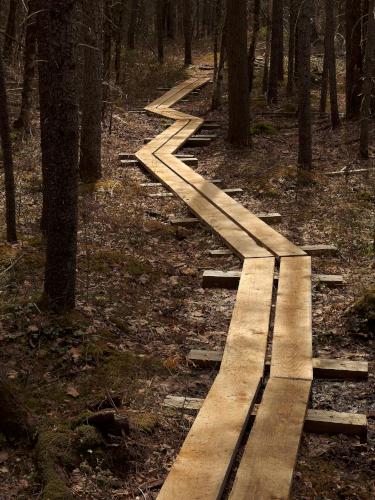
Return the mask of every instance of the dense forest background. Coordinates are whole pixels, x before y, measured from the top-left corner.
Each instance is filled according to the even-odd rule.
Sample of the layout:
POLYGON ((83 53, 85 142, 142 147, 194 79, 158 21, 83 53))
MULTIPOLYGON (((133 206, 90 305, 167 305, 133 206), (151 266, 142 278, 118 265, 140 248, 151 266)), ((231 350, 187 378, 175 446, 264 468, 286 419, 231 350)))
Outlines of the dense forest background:
MULTIPOLYGON (((375 223, 374 116, 375 31, 374 0, 177 0, 2 0, 0 7, 0 100, 1 170, 0 215, 4 222, 0 244, 0 498, 154 498, 194 419, 192 413, 165 410, 161 404, 168 393, 204 397, 216 373, 211 367, 198 371, 185 359, 191 347, 222 350, 235 298, 234 291, 202 289, 202 269, 239 269, 239 259, 230 255, 217 262, 207 250, 220 247, 220 240, 199 224, 183 227, 170 220, 192 216, 177 198, 152 196, 165 193, 133 158, 145 138, 157 136, 170 122, 144 113, 145 106, 181 80, 206 75, 213 81, 177 107, 212 122, 218 136, 202 149, 183 150, 199 157, 198 172, 231 188, 244 188, 236 197, 255 214, 283 214, 276 228, 297 244, 335 244, 337 256, 313 258, 314 272, 345 275, 347 287, 329 290, 324 285, 314 284, 314 356, 373 361, 375 307, 374 276, 375 223), (120 152, 129 156, 127 166, 119 161, 120 152)), ((292 491, 295 498, 371 498, 373 494, 374 427, 369 419, 369 444, 360 446, 349 437, 304 436, 292 491)), ((366 413, 373 404, 374 380, 371 367, 369 382, 315 383, 313 407, 366 413)))

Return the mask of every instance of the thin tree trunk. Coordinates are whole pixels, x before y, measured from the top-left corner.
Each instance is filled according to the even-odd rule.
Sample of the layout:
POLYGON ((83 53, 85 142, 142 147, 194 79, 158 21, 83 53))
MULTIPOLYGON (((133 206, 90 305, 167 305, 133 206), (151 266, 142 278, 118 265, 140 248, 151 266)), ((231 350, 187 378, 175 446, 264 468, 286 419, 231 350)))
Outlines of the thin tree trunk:
POLYGON ((361 103, 361 95, 362 59, 361 36, 361 2, 353 0, 346 0, 346 10, 345 14, 346 20, 346 118, 351 119, 358 117, 360 113, 361 103))
POLYGON ((135 48, 135 33, 137 20, 138 10, 138 0, 132 0, 131 5, 130 16, 127 34, 127 45, 130 50, 134 50, 135 48))
POLYGON ((270 50, 272 26, 271 24, 272 12, 272 8, 273 0, 268 0, 267 28, 266 39, 266 47, 264 65, 262 85, 262 91, 264 95, 266 95, 268 86, 269 72, 269 66, 270 50))
POLYGON ((22 438, 31 439, 32 435, 32 426, 30 420, 30 416, 15 393, 16 389, 10 385, 4 373, 0 372, 0 433, 4 435, 9 439, 17 439, 22 438))
POLYGON ((106 113, 107 106, 110 98, 110 87, 111 73, 112 51, 112 21, 111 0, 104 0, 104 8, 103 31, 103 62, 104 66, 103 83, 103 92, 102 115, 102 120, 104 120, 106 113))
POLYGON ((227 41, 228 65, 228 86, 229 108, 229 120, 228 139, 230 143, 240 146, 247 146, 250 142, 250 126, 249 89, 247 55, 247 4, 246 0, 227 0, 227 41))
POLYGON ((16 222, 15 184, 14 183, 13 162, 12 147, 10 135, 10 130, 5 79, 5 74, 3 62, 3 57, 0 49, 0 133, 2 149, 2 159, 4 171, 5 194, 6 214, 5 212, 6 226, 6 237, 8 242, 13 243, 17 241, 16 222))
POLYGON ((74 308, 75 304, 78 188, 78 137, 77 70, 77 59, 76 55, 77 39, 76 32, 78 23, 75 17, 75 0, 48 0, 48 25, 47 34, 48 48, 47 71, 41 74, 42 78, 48 75, 50 98, 42 110, 42 120, 48 123, 45 140, 42 146, 48 149, 47 154, 48 164, 46 165, 48 205, 47 220, 47 246, 43 306, 51 310, 66 311, 74 308))
MULTIPOLYGON (((116 28, 115 51, 115 74, 116 84, 120 84, 122 79, 122 56, 123 40, 124 18, 124 11, 125 5, 123 1, 116 6, 116 28)), ((99 0, 100 2, 103 0, 99 0)))
POLYGON ((159 64, 164 64, 164 0, 156 0, 156 24, 157 42, 158 60, 159 64))
POLYGON ((294 89, 295 57, 296 28, 297 14, 297 0, 289 0, 289 34, 288 57, 288 71, 287 92, 287 96, 290 97, 294 94, 294 89))
POLYGON ((9 5, 9 10, 6 28, 5 31, 4 47, 3 52, 3 56, 5 61, 10 61, 12 58, 14 45, 16 34, 16 23, 17 13, 19 5, 19 0, 10 0, 9 5))
POLYGON ((254 73, 256 54, 256 48, 257 42, 260 26, 260 0, 254 0, 253 25, 253 29, 251 41, 249 48, 248 56, 249 78, 249 89, 250 95, 253 87, 254 73))
POLYGON ((220 49, 220 53, 216 77, 214 81, 214 86, 213 93, 212 97, 211 110, 220 109, 222 102, 222 94, 223 72, 225 63, 226 53, 226 35, 227 37, 226 11, 224 11, 223 23, 221 35, 220 49))
POLYGON ((327 37, 325 34, 324 45, 324 51, 323 66, 321 86, 320 100, 319 109, 320 113, 325 113, 326 111, 327 100, 328 86, 328 76, 329 78, 328 69, 328 52, 327 37))
POLYGON ((325 41, 326 49, 325 49, 327 60, 327 67, 329 79, 330 98, 331 116, 331 120, 332 128, 336 128, 340 123, 338 106, 337 89, 336 64, 335 43, 335 10, 334 3, 330 0, 325 0, 326 20, 326 30, 325 41))
POLYGON ((24 62, 23 85, 21 106, 19 115, 14 124, 14 129, 22 129, 25 133, 30 133, 30 118, 32 105, 33 85, 35 75, 36 57, 36 51, 37 25, 35 13, 35 0, 29 0, 28 7, 27 23, 25 40, 24 55, 24 62))
POLYGON ((279 58, 278 67, 278 80, 283 82, 284 78, 284 24, 284 20, 283 16, 284 12, 284 0, 279 0, 280 2, 280 41, 278 53, 278 60, 279 58))
POLYGON ((83 89, 81 103, 82 112, 81 125, 80 158, 79 170, 82 181, 86 183, 94 182, 100 179, 102 175, 101 152, 101 108, 103 88, 102 82, 103 66, 102 32, 103 18, 103 5, 101 0, 97 0, 94 5, 90 0, 84 0, 83 4, 84 26, 85 26, 84 37, 85 43, 83 48, 84 54, 83 89))
POLYGON ((271 53, 268 83, 267 101, 269 104, 278 102, 278 86, 280 57, 280 49, 282 29, 282 0, 273 0, 272 17, 271 53))
POLYGON ((311 170, 312 166, 312 141, 311 108, 311 97, 310 93, 311 89, 310 57, 311 57, 311 27, 312 5, 312 0, 301 0, 297 27, 298 33, 298 62, 299 74, 298 78, 299 96, 299 149, 298 160, 299 168, 305 170, 311 170))
POLYGON ((369 152, 368 148, 369 144, 369 126, 370 116, 371 94, 373 86, 373 78, 375 66, 375 17, 374 19, 375 0, 369 0, 369 9, 367 29, 367 37, 364 72, 363 92, 363 96, 361 108, 361 120, 360 143, 360 155, 362 159, 369 159, 369 152))
POLYGON ((185 55, 185 65, 187 66, 192 64, 192 9, 191 0, 183 0, 183 27, 184 33, 185 55))

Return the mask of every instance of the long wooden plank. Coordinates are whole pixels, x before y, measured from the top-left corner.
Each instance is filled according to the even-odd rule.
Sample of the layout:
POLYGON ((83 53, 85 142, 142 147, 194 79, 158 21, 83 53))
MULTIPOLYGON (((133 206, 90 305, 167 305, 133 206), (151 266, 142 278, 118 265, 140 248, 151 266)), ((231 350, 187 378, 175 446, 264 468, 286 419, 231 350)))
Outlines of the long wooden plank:
POLYGON ((148 170, 164 184, 170 188, 174 193, 188 205, 191 211, 212 227, 212 228, 240 257, 261 257, 270 256, 270 253, 265 249, 259 246, 245 233, 237 225, 211 204, 192 187, 175 174, 150 153, 142 150, 135 155, 144 165, 147 170, 148 170))
POLYGON ((254 499, 258 500, 283 499, 288 499, 300 441, 302 433, 311 386, 311 380, 295 380, 279 378, 271 378, 268 383, 258 410, 252 430, 239 466, 229 498, 233 500, 243 500, 254 499))
MULTIPOLYGON (((364 380, 368 379, 368 362, 364 361, 357 361, 342 359, 313 358, 313 372, 314 378, 323 379, 352 380, 364 380)), ((198 366, 202 365, 202 367, 215 365, 219 365, 222 359, 223 353, 222 351, 216 351, 196 349, 192 349, 187 356, 187 360, 190 361, 198 366)), ((269 370, 270 366, 269 360, 266 364, 266 374, 269 370)))
POLYGON ((273 336, 271 366, 271 377, 285 377, 310 380, 313 378, 312 356, 312 327, 311 294, 311 257, 287 257, 281 259, 273 336))
MULTIPOLYGON (((205 179, 199 174, 188 167, 171 153, 171 149, 174 153, 177 147, 177 141, 174 143, 169 141, 155 153, 157 157, 165 163, 171 169, 203 195, 213 204, 229 217, 245 231, 277 256, 305 255, 304 251, 250 212, 238 202, 225 193, 219 188, 205 179)), ((183 131, 180 132, 182 137, 183 131)))
MULTIPOLYGON (((303 429, 304 432, 313 433, 343 434, 359 436, 361 441, 365 441, 367 434, 367 418, 371 418, 365 414, 341 412, 326 410, 308 409, 305 417, 305 421, 303 429)), ((204 399, 200 398, 193 398, 181 396, 167 395, 163 403, 163 407, 185 411, 196 411, 200 409, 204 403, 204 399)), ((249 420, 250 425, 254 423, 260 405, 255 405, 249 420)))
POLYGON ((263 373, 270 317, 274 268, 274 258, 245 260, 237 298, 220 371, 214 382, 171 470, 158 497, 161 500, 205 500, 218 499, 223 491, 228 474, 257 395, 263 373))

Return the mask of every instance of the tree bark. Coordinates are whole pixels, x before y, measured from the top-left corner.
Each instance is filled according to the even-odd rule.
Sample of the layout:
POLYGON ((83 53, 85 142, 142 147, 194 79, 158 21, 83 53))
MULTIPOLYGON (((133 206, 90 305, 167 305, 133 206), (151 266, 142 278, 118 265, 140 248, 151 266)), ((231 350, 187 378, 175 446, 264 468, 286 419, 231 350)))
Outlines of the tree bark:
POLYGON ((30 420, 30 416, 17 397, 15 393, 15 388, 10 385, 4 374, 0 372, 0 433, 4 434, 7 438, 17 439, 22 438, 31 439, 32 435, 32 426, 30 420))
POLYGON ((156 12, 156 26, 157 46, 158 60, 159 64, 164 64, 164 0, 156 0, 156 6, 155 4, 156 12))
POLYGON ((86 183, 94 182, 100 179, 102 175, 101 152, 101 109, 103 85, 102 79, 103 69, 102 29, 103 17, 103 5, 101 0, 97 0, 94 4, 89 0, 84 0, 83 5, 84 24, 85 28, 84 33, 84 58, 83 89, 81 103, 82 116, 81 122, 80 161, 79 170, 81 180, 86 183))
POLYGON ((280 12, 280 41, 278 53, 278 60, 279 58, 278 67, 278 80, 283 82, 284 78, 284 28, 283 30, 284 24, 284 0, 280 0, 280 8, 279 6, 280 12))
POLYGON ((320 113, 325 113, 326 111, 327 104, 328 82, 329 73, 328 72, 328 56, 327 52, 328 52, 327 38, 325 35, 324 44, 324 49, 323 66, 322 75, 321 88, 319 108, 320 113))
POLYGON ((127 43, 128 49, 133 50, 135 49, 135 33, 137 20, 138 10, 138 0, 132 0, 131 5, 130 15, 128 28, 127 33, 127 43))
POLYGON ((272 6, 273 0, 267 0, 267 11, 268 9, 267 18, 267 22, 266 45, 264 65, 262 84, 262 91, 265 96, 267 92, 269 73, 269 65, 270 51, 271 37, 272 27, 271 23, 272 13, 272 6))
POLYGON ((14 129, 22 129, 25 133, 30 133, 30 120, 32 104, 33 88, 33 84, 35 75, 36 57, 36 52, 37 24, 35 14, 35 0, 29 0, 28 5, 27 24, 26 29, 24 53, 24 67, 23 80, 22 101, 19 115, 14 124, 14 129))
POLYGON ((287 92, 287 96, 290 97, 294 94, 294 89, 295 83, 294 79, 295 73, 295 51, 296 33, 297 11, 297 0, 289 0, 289 34, 288 57, 288 71, 287 92))
POLYGON ((250 142, 250 120, 249 97, 248 67, 247 60, 247 4, 246 0, 227 0, 227 43, 228 65, 228 85, 229 107, 229 122, 228 139, 230 143, 240 146, 248 146, 250 142))
POLYGON ((358 117, 360 113, 361 103, 361 94, 362 60, 361 37, 361 1, 346 0, 346 10, 345 14, 346 20, 346 118, 351 119, 358 117))
POLYGON ((19 5, 19 0, 10 0, 9 5, 9 10, 7 22, 5 32, 4 46, 3 51, 3 56, 5 61, 10 61, 12 58, 14 45, 16 34, 16 23, 17 13, 19 5))
POLYGON ((335 44, 335 10, 334 3, 330 0, 325 0, 326 23, 325 40, 325 56, 327 59, 327 68, 329 81, 330 97, 331 119, 332 128, 336 128, 340 123, 338 106, 337 89, 336 63, 335 44))
POLYGON ((368 148, 369 144, 369 126, 370 116, 371 94, 373 86, 373 78, 375 67, 375 11, 374 13, 375 5, 375 0, 369 0, 369 11, 367 25, 367 37, 364 72, 363 92, 363 96, 361 108, 361 120, 360 143, 360 155, 362 159, 369 159, 369 152, 368 148))
POLYGON ((311 76, 310 67, 311 45, 311 27, 312 5, 312 0, 300 0, 299 15, 297 27, 298 33, 298 49, 297 47, 299 75, 298 77, 299 99, 299 111, 298 115, 299 125, 299 149, 298 160, 299 168, 305 170, 311 170, 312 166, 312 141, 311 108, 311 76))
POLYGON ((273 0, 272 17, 271 53, 269 74, 268 79, 268 85, 267 100, 269 104, 278 102, 278 83, 280 72, 280 48, 282 37, 283 22, 282 11, 282 0, 273 0))
POLYGON ((43 87, 49 85, 49 97, 41 108, 41 121, 49 125, 45 128, 45 136, 41 146, 45 149, 46 168, 45 172, 48 200, 46 217, 47 233, 47 245, 44 290, 42 305, 48 309, 60 312, 73 309, 75 305, 77 229, 78 181, 78 138, 77 69, 77 59, 76 55, 77 39, 76 32, 78 24, 75 13, 75 0, 49 0, 45 5, 48 14, 47 37, 47 51, 46 70, 40 74, 40 79, 47 78, 47 82, 42 82, 43 87))
POLYGON ((251 95, 253 86, 256 51, 257 42, 260 26, 260 0, 254 0, 253 25, 253 29, 251 41, 249 48, 248 56, 249 76, 249 91, 251 95))
POLYGON ((10 130, 5 79, 5 72, 3 62, 3 57, 0 50, 0 135, 2 148, 5 190, 5 200, 6 208, 5 212, 6 226, 6 237, 8 242, 13 243, 17 242, 16 221, 16 213, 15 190, 13 167, 13 162, 12 147, 10 135, 10 130))
POLYGON ((192 22, 192 9, 191 0, 183 0, 183 29, 184 33, 185 55, 185 65, 187 66, 192 64, 192 27, 193 29, 192 22))
POLYGON ((220 108, 222 103, 222 91, 223 73, 226 55, 226 47, 227 25, 227 18, 226 11, 224 11, 224 16, 222 30, 221 34, 220 49, 220 54, 219 58, 218 67, 215 75, 214 86, 211 105, 211 110, 214 110, 220 108))
POLYGON ((110 99, 110 85, 111 73, 112 51, 112 21, 111 0, 104 0, 104 8, 103 31, 103 63, 104 67, 103 76, 103 91, 102 114, 102 120, 104 120, 109 99, 110 99))

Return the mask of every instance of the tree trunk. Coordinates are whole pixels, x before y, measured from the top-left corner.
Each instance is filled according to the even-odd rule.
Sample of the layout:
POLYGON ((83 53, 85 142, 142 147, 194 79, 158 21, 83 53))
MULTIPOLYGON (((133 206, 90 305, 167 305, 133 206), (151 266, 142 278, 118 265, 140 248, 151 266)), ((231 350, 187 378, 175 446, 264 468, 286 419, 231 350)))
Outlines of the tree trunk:
POLYGON ((361 45, 361 1, 346 0, 346 10, 345 14, 346 20, 346 118, 351 119, 358 117, 360 113, 361 103, 362 52, 361 45))
POLYGON ((7 22, 5 32, 4 46, 3 53, 4 60, 9 61, 12 59, 13 52, 15 39, 16 35, 16 23, 17 13, 19 5, 19 0, 10 0, 9 5, 9 10, 7 22))
POLYGON ((101 108, 103 88, 102 83, 103 59, 102 40, 103 6, 102 2, 98 0, 93 4, 90 0, 84 0, 83 5, 84 27, 84 58, 83 89, 81 103, 82 112, 81 125, 80 158, 80 162, 79 169, 81 180, 86 183, 94 182, 100 179, 102 175, 101 152, 101 108))
POLYGON ((278 53, 278 60, 279 58, 278 67, 278 78, 279 82, 284 80, 284 28, 283 30, 284 24, 284 16, 283 18, 284 10, 284 0, 280 0, 280 8, 279 6, 280 12, 280 43, 278 53))
POLYGON ((227 43, 228 65, 228 86, 229 108, 229 122, 228 139, 230 143, 240 146, 245 146, 249 145, 250 139, 250 120, 249 97, 248 67, 247 60, 247 4, 246 0, 227 0, 227 43))
POLYGON ((288 71, 287 92, 287 96, 290 97, 294 94, 295 58, 296 27, 297 17, 297 0, 289 0, 289 35, 288 58, 288 71))
POLYGON ((187 66, 192 64, 192 9, 191 0, 183 0, 183 29, 184 33, 185 55, 185 65, 187 66))
POLYGON ((298 160, 299 168, 306 170, 311 170, 312 166, 312 142, 311 109, 311 97, 310 93, 311 87, 310 59, 311 53, 311 27, 312 5, 312 0, 301 0, 297 27, 298 33, 298 49, 297 47, 299 75, 298 77, 299 99, 299 149, 298 160))
POLYGON ((47 149, 45 156, 47 160, 46 170, 47 182, 48 210, 46 215, 47 231, 47 244, 43 306, 51 310, 60 312, 73 309, 75 305, 77 232, 78 170, 78 138, 77 69, 77 59, 76 55, 77 39, 76 32, 78 23, 75 17, 75 0, 48 0, 47 8, 48 16, 47 36, 48 56, 45 69, 39 77, 48 79, 42 86, 49 85, 49 99, 41 108, 41 120, 49 125, 45 130, 45 139, 42 143, 42 147, 47 149))
POLYGON ((159 64, 164 64, 164 0, 156 0, 156 24, 157 44, 158 60, 159 64))
POLYGON ((226 55, 226 47, 227 25, 227 20, 226 12, 224 12, 224 18, 221 35, 220 49, 220 53, 218 65, 214 82, 214 86, 213 93, 212 97, 211 110, 220 109, 222 102, 222 91, 223 73, 226 55))
POLYGON ((103 62, 104 66, 103 77, 103 92, 102 115, 102 119, 104 120, 106 113, 107 106, 110 98, 110 85, 111 73, 112 51, 112 25, 111 4, 111 0, 104 0, 104 8, 103 31, 103 62))
POLYGON ((272 12, 272 8, 273 0, 267 0, 268 2, 267 6, 268 6, 267 24, 266 43, 265 57, 264 64, 262 84, 262 92, 264 95, 267 93, 269 73, 269 61, 270 55, 271 33, 272 29, 271 24, 272 12))
POLYGON ((369 0, 369 11, 367 25, 367 37, 364 72, 363 95, 361 110, 361 121, 360 144, 360 155, 362 159, 369 159, 369 154, 368 148, 369 142, 369 126, 370 116, 371 94, 373 86, 373 78, 375 67, 375 11, 374 13, 375 5, 375 0, 369 0))
POLYGON ((127 43, 128 49, 133 50, 135 49, 135 33, 137 21, 138 7, 138 0, 132 0, 131 5, 130 15, 128 28, 127 33, 127 43))
POLYGON ((4 171, 5 194, 6 214, 5 212, 6 224, 6 237, 8 242, 13 243, 17 242, 16 223, 16 214, 15 189, 13 167, 12 145, 11 144, 9 119, 5 81, 5 74, 2 55, 0 50, 0 133, 2 149, 2 159, 4 171))
POLYGON ((253 31, 248 55, 249 77, 249 91, 251 95, 253 84, 254 76, 254 72, 256 53, 256 48, 257 42, 260 26, 260 0, 254 0, 253 25, 253 31))
POLYGON ((22 405, 15 393, 15 388, 10 385, 4 374, 0 372, 0 432, 9 439, 13 439, 24 438, 31 439, 32 435, 32 432, 29 414, 22 405))
POLYGON ((117 4, 115 8, 116 14, 116 27, 115 50, 115 74, 116 84, 120 84, 122 80, 122 58, 123 40, 124 18, 124 14, 125 4, 123 0, 117 4))
POLYGON ((335 45, 335 10, 334 3, 330 0, 325 0, 326 20, 325 45, 326 46, 325 53, 325 57, 327 57, 327 69, 329 78, 330 100, 332 128, 336 128, 339 124, 340 121, 339 116, 337 92, 336 62, 335 45))
POLYGON ((325 113, 326 111, 327 100, 328 86, 328 53, 327 37, 325 34, 324 45, 324 49, 323 66, 321 86, 320 100, 319 109, 320 113, 325 113))
POLYGON ((24 62, 23 85, 21 106, 19 115, 14 124, 14 129, 22 129, 25 133, 30 133, 30 118, 32 105, 33 85, 35 75, 36 55, 36 38, 37 24, 35 16, 35 0, 29 0, 24 52, 24 62))
POLYGON ((278 102, 278 83, 280 71, 279 67, 280 63, 280 48, 282 37, 283 22, 282 13, 282 0, 273 0, 272 17, 271 53, 269 74, 268 81, 268 85, 267 100, 269 104, 278 102))

